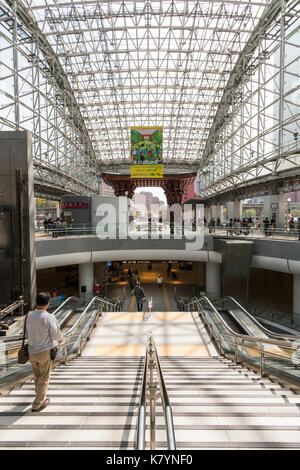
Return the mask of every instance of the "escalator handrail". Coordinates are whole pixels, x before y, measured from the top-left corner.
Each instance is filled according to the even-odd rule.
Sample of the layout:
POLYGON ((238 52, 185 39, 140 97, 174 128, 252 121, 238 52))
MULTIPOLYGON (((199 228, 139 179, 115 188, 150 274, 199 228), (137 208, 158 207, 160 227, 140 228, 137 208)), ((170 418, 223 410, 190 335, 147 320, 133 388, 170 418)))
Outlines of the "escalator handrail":
MULTIPOLYGON (((56 315, 61 308, 68 302, 72 300, 81 301, 79 302, 84 302, 84 300, 80 298, 74 296, 70 296, 51 313, 49 314, 54 315, 56 315)), ((15 335, 7 336, 2 338, 3 340, 7 339, 7 343, 14 342, 18 343, 23 340, 21 339, 23 335, 23 328, 22 331, 19 335, 15 335)), ((25 318, 25 316, 21 317, 24 318, 25 318)))
POLYGON ((115 304, 105 297, 103 298, 104 297, 94 296, 84 310, 75 323, 65 336, 65 337, 69 337, 69 335, 71 335, 73 331, 76 327, 78 323, 86 312, 90 307, 96 300, 100 302, 101 304, 99 308, 103 308, 103 304, 111 305, 113 307, 117 308, 117 303, 115 304))
POLYGON ((191 301, 186 303, 187 308, 190 304, 194 303, 198 303, 198 307, 203 300, 207 302, 212 309, 213 309, 214 313, 222 323, 225 328, 229 331, 230 335, 235 336, 237 336, 243 339, 249 339, 249 335, 243 334, 239 334, 235 332, 230 328, 222 317, 211 302, 206 296, 202 296, 200 299, 196 297, 194 297, 191 301))
POLYGON ((269 344, 290 349, 294 351, 296 350, 289 342, 285 341, 280 341, 276 339, 272 340, 273 339, 264 338, 241 334, 235 332, 228 326, 214 306, 206 296, 204 296, 199 299, 196 297, 191 300, 188 305, 192 303, 196 303, 200 306, 202 305, 199 303, 205 300, 213 309, 214 313, 224 326, 229 332, 229 336, 233 336, 233 337, 249 341, 254 342, 269 344))
POLYGON ((77 320, 67 333, 64 336, 65 338, 70 336, 82 318, 86 313, 86 312, 95 301, 96 300, 101 301, 102 304, 104 302, 103 299, 97 296, 92 298, 91 300, 85 308, 77 320))
MULTIPOLYGON (((82 317, 86 312, 86 311, 90 306, 93 302, 96 297, 95 296, 89 303, 84 310, 78 319, 72 327, 64 336, 64 338, 68 338, 72 336, 76 336, 78 335, 73 335, 72 332, 77 325, 79 321, 80 321, 82 317)), ((22 341, 22 339, 17 339, 19 340, 14 341, 11 342, 9 347, 6 348, 7 351, 17 349, 15 348, 19 347, 22 341)), ((58 345, 58 348, 63 347, 64 345, 63 343, 62 345, 58 345)), ((27 341, 27 339, 25 339, 25 344, 27 341)), ((98 298, 97 296, 97 299, 101 299, 102 298, 98 298)), ((16 337, 19 338, 19 337, 20 336, 16 337)))
MULTIPOLYGON (((211 336, 218 344, 221 352, 226 356, 226 353, 223 349, 222 345, 222 341, 229 345, 233 346, 235 350, 235 359, 237 362, 237 355, 238 347, 249 349, 259 354, 260 366, 261 375, 263 372, 263 367, 265 353, 274 359, 287 360, 293 362, 293 356, 289 357, 283 354, 280 354, 280 347, 291 351, 295 354, 297 350, 299 351, 298 345, 292 344, 287 344, 287 341, 281 342, 275 339, 274 340, 270 340, 263 338, 252 337, 235 333, 226 334, 219 331, 219 337, 210 325, 209 329, 211 336), (279 348, 277 350, 273 351, 269 349, 265 349, 265 344, 270 344, 279 348), (241 339, 243 340, 241 342, 237 341, 241 339), (244 343, 246 338, 247 344, 244 343)), ((190 303, 196 303, 198 307, 198 312, 199 316, 204 316, 204 322, 210 324, 207 320, 205 312, 198 299, 194 298, 190 303)), ((209 317, 217 329, 219 328, 210 314, 209 317)), ((224 324, 216 309, 214 309, 214 312, 222 322, 224 324)), ((200 301, 205 299, 213 306, 207 297, 201 297, 200 301)), ((231 329, 225 324, 226 329, 229 330, 231 329)))
MULTIPOLYGON (((95 300, 96 300, 100 301, 103 305, 103 303, 108 303, 107 301, 100 297, 95 296, 91 301, 90 301, 81 314, 75 323, 72 327, 64 336, 64 338, 72 336, 74 336, 73 333, 74 330, 82 318, 83 316, 90 307, 95 300)), ((20 339, 20 334, 15 341, 13 340, 6 343, 9 343, 9 347, 6 348, 7 351, 15 349, 21 345, 22 339, 20 339)), ((79 299, 73 296, 67 299, 68 300, 74 297, 77 301, 79 299)), ((63 347, 63 344, 58 346, 59 347, 63 347)), ((10 337, 8 338, 12 338, 14 337, 10 337)))
POLYGON ((300 336, 292 335, 280 334, 272 332, 266 328, 257 320, 241 305, 234 298, 230 296, 226 296, 223 298, 219 299, 213 302, 215 303, 223 301, 225 299, 229 299, 239 307, 252 321, 268 335, 272 337, 277 338, 290 339, 295 341, 300 340, 300 336))

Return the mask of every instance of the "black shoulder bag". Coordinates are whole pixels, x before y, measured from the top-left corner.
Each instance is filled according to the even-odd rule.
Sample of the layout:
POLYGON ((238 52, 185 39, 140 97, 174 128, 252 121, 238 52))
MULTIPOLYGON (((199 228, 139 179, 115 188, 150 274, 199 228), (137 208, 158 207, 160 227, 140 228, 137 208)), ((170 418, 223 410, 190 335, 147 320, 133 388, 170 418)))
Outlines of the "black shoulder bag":
POLYGON ((21 348, 18 352, 18 363, 21 364, 25 364, 29 359, 28 344, 24 345, 25 341, 26 328, 27 314, 25 320, 24 324, 23 339, 21 348))
POLYGON ((50 356, 51 360, 55 360, 58 350, 58 348, 54 347, 56 348, 52 348, 50 351, 50 356))

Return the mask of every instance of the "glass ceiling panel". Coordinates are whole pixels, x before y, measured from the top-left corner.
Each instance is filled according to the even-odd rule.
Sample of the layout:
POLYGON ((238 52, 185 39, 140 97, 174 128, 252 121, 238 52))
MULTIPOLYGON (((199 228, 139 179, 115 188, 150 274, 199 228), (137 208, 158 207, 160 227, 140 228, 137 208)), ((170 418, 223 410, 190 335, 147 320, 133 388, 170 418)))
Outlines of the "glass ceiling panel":
POLYGON ((233 0, 223 1, 183 1, 159 0, 127 1, 23 0, 24 4, 35 18, 58 57, 69 79, 88 129, 95 153, 99 160, 110 158, 121 160, 129 160, 129 126, 156 125, 164 126, 164 161, 171 161, 200 159, 211 124, 230 74, 249 37, 270 1, 233 0))

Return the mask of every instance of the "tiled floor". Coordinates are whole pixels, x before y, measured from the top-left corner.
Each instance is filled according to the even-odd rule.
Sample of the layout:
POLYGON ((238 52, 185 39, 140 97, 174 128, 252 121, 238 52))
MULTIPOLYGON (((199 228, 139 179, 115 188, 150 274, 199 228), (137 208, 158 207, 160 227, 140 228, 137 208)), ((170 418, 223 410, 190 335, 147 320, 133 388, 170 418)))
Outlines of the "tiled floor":
POLYGON ((139 356, 144 354, 147 339, 150 334, 153 334, 159 355, 203 356, 216 355, 216 352, 208 336, 204 330, 202 332, 197 329, 196 321, 191 313, 175 312, 154 312, 149 320, 145 321, 143 313, 134 312, 130 313, 111 312, 106 314, 101 322, 94 332, 89 342, 83 352, 83 356, 139 356))

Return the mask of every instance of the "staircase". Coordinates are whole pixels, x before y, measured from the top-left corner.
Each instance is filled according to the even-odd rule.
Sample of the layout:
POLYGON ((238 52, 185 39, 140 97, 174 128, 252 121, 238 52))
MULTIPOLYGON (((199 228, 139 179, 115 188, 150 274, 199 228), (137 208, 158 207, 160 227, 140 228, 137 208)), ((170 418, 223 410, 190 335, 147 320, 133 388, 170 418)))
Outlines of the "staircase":
POLYGON ((18 389, 14 389, 6 396, 0 395, 0 448, 61 449, 71 448, 76 449, 133 449, 135 445, 136 422, 143 368, 143 357, 79 357, 52 371, 47 395, 51 400, 50 405, 40 413, 31 413, 31 404, 35 395, 33 381, 25 383, 18 389))
POLYGON ((173 357, 160 357, 161 365, 172 408, 177 449, 279 449, 300 449, 300 396, 265 378, 261 379, 253 372, 223 357, 173 357))
MULTIPOLYGON (((134 449, 135 445, 138 410, 144 360, 143 356, 80 356, 52 371, 48 394, 51 400, 50 405, 40 413, 31 413, 31 405, 34 395, 34 385, 31 380, 15 388, 7 395, 0 395, 0 449, 67 449, 134 449)), ((173 413, 177 449, 300 449, 300 396, 266 378, 261 379, 257 374, 223 357, 222 356, 160 356, 160 361, 173 413)), ((158 399, 156 419, 156 449, 167 449, 165 426, 162 407, 158 399)), ((149 448, 149 414, 147 418, 146 448, 149 448)))

